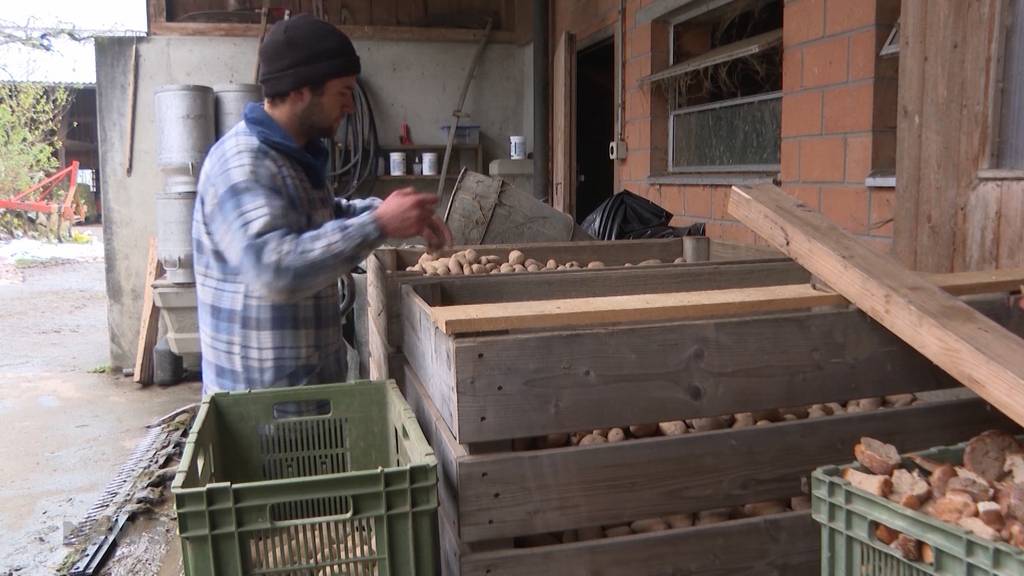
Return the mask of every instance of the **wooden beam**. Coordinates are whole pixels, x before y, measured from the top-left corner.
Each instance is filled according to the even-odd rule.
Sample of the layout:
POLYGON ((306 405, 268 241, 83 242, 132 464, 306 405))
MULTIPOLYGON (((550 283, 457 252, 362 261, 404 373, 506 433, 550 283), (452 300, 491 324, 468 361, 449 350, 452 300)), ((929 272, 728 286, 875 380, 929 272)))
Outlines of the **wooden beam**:
MULTIPOLYGON (((383 40, 425 42, 479 42, 483 35, 481 30, 455 28, 430 28, 405 26, 343 25, 337 27, 353 40, 383 40)), ((173 22, 153 21, 150 25, 150 34, 155 35, 245 37, 258 37, 262 29, 261 24, 217 23, 173 22)), ((506 30, 493 31, 490 41, 497 43, 516 43, 519 39, 517 32, 506 30)))
MULTIPOLYGON (((747 315, 812 308, 822 306, 841 306, 848 303, 840 294, 819 292, 807 284, 796 284, 693 292, 682 292, 516 302, 430 307, 430 314, 436 324, 445 334, 478 333, 513 330, 606 325, 623 323, 658 322, 747 315)), ((1018 290, 1024 281, 1024 269, 940 275, 931 277, 932 281, 956 295, 1018 290)))
POLYGON ((153 350, 157 342, 159 322, 159 310, 154 304, 153 283, 162 273, 162 267, 158 258, 156 240, 151 237, 149 241, 145 280, 143 305, 140 317, 140 326, 133 377, 134 382, 146 385, 153 383, 153 350))
POLYGON ((766 185, 755 187, 733 187, 728 208, 731 214, 859 306, 862 310, 1018 423, 1024 423, 1024 340, 959 301, 922 276, 905 269, 888 256, 872 250, 822 216, 809 210, 775 186, 766 185))

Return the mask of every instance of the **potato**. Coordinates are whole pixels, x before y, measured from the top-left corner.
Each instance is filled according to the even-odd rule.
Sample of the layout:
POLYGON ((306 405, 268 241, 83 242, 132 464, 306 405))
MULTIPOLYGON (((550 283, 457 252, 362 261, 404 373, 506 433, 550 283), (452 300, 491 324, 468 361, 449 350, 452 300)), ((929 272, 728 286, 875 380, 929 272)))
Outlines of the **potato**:
POLYGON ((486 266, 479 264, 473 264, 471 267, 472 274, 484 274, 488 272, 486 266))
POLYGON ((697 432, 704 432, 729 428, 734 418, 731 416, 698 418, 687 420, 687 424, 697 432))
POLYGON ((625 435, 624 431, 620 428, 617 427, 610 429, 606 437, 609 443, 617 443, 625 440, 625 435))
POLYGON ((489 270, 488 274, 499 274, 501 273, 500 269, 496 268, 489 270))
POLYGON ((756 517, 782 513, 788 511, 788 503, 785 501, 771 500, 773 501, 767 501, 747 504, 743 506, 743 515, 746 517, 756 517))
POLYGON ((437 265, 436 270, 437 275, 442 276, 447 276, 452 274, 449 267, 446 262, 444 265, 437 265))
POLYGON ((773 424, 773 422, 769 420, 760 420, 755 423, 755 426, 767 426, 773 424))
POLYGON ((587 268, 589 269, 604 268, 605 264, 603 262, 599 261, 593 261, 589 263, 588 262, 587 268))
POLYGON ((829 413, 822 407, 817 405, 808 410, 808 418, 811 419, 825 417, 829 416, 829 413))
POLYGON ((675 529, 689 527, 693 526, 694 522, 694 518, 692 514, 674 514, 665 517, 664 519, 671 529, 675 529))
POLYGON ((462 265, 466 265, 468 262, 466 256, 465 251, 460 251, 452 255, 451 259, 456 260, 462 265))
POLYGON ((541 267, 542 266, 540 262, 532 258, 527 258, 523 264, 528 268, 531 266, 535 265, 539 267, 541 267))
POLYGON ((472 275, 473 273, 472 265, 467 264, 463 264, 463 274, 466 275, 472 275))
POLYGON ((743 413, 735 414, 735 420, 732 428, 740 428, 753 427, 755 424, 755 420, 752 413, 748 412, 743 413))
POLYGON ((553 259, 549 259, 546 264, 545 268, 549 270, 554 270, 559 268, 557 261, 553 259))
POLYGON ((448 261, 448 266, 449 270, 452 275, 463 275, 463 265, 458 258, 454 257, 448 261))
POLYGON ((568 445, 570 440, 570 435, 567 433, 553 433, 545 436, 540 443, 540 447, 544 449, 563 447, 568 445))
POLYGON ((566 264, 566 268, 569 269, 580 269, 581 267, 578 261, 571 261, 567 263, 566 264))
POLYGON ((663 264, 663 261, 659 259, 650 259, 642 261, 637 265, 639 266, 645 266, 658 265, 663 264))
POLYGON ((497 270, 499 270, 499 265, 495 263, 491 262, 489 262, 484 265, 486 270, 489 272, 493 272, 497 270))
POLYGON ((628 526, 615 526, 613 527, 609 527, 604 529, 604 534, 606 538, 611 538, 623 536, 627 536, 633 534, 632 529, 628 526))
POLYGON ((884 396, 886 404, 892 407, 903 407, 911 405, 916 398, 914 394, 899 394, 895 395, 884 396))
POLYGON ((641 438, 653 436, 658 432, 658 423, 653 423, 651 424, 642 424, 629 426, 629 430, 632 435, 637 438, 641 438))
POLYGON ((606 438, 602 436, 593 434, 588 434, 581 439, 578 446, 584 446, 598 444, 603 444, 609 442, 606 438))
POLYGON ((857 404, 861 412, 873 411, 881 408, 884 402, 883 398, 865 398, 859 400, 857 404))
POLYGON ((687 426, 683 421, 678 420, 674 421, 662 422, 658 424, 658 428, 662 435, 667 436, 679 436, 687 433, 687 426))
POLYGON ((610 428, 598 428, 600 429, 595 429, 591 432, 592 434, 601 436, 607 438, 608 435, 610 431, 610 428))
POLYGON ((469 264, 473 264, 480 263, 479 256, 478 252, 474 249, 470 248, 464 252, 465 261, 469 264))
POLYGON ((513 267, 515 273, 522 273, 527 272, 527 268, 521 264, 514 264, 513 267))
POLYGON ((638 520, 631 523, 630 528, 634 533, 639 534, 661 531, 668 530, 669 526, 662 518, 651 518, 650 519, 638 520))
POLYGON ((677 264, 686 263, 686 259, 682 257, 678 257, 672 262, 675 264, 677 264))
POLYGON ((508 263, 502 263, 499 269, 500 273, 511 273, 515 271, 514 266, 508 263))
POLYGON ((728 508, 723 508, 699 512, 695 524, 697 526, 703 526, 721 523, 730 520, 732 509, 728 508))
POLYGON ((424 273, 425 271, 422 265, 423 264, 418 264, 414 266, 410 266, 406 268, 406 271, 424 273))
POLYGON ((845 408, 840 404, 835 402, 831 402, 824 405, 831 410, 832 415, 837 415, 845 413, 845 408))
POLYGON ((528 272, 538 272, 542 270, 540 266, 536 264, 533 264, 526 267, 526 268, 528 272))
POLYGON ((525 254, 518 250, 513 250, 509 252, 508 263, 514 265, 523 265, 526 260, 525 254))
POLYGON ((421 264, 428 262, 432 262, 436 260, 435 256, 429 252, 425 252, 419 257, 418 262, 421 264))

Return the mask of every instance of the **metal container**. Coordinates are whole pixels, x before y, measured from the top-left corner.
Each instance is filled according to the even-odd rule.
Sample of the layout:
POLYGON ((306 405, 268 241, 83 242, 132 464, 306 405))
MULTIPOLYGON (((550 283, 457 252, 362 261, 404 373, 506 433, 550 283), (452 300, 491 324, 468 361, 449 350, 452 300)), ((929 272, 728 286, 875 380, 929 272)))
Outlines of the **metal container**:
POLYGON ((194 179, 187 175, 168 175, 165 188, 156 193, 157 255, 166 272, 167 280, 176 284, 194 284, 192 233, 192 220, 196 197, 196 184, 194 179))
POLYGON ((214 140, 215 130, 213 89, 205 86, 189 85, 171 85, 158 88, 155 93, 155 106, 158 135, 158 163, 162 170, 186 171, 194 175, 198 175, 203 160, 214 140))
POLYGON ((257 102, 263 99, 262 87, 255 84, 228 84, 213 87, 216 115, 216 136, 218 140, 242 120, 245 106, 251 102, 257 102))

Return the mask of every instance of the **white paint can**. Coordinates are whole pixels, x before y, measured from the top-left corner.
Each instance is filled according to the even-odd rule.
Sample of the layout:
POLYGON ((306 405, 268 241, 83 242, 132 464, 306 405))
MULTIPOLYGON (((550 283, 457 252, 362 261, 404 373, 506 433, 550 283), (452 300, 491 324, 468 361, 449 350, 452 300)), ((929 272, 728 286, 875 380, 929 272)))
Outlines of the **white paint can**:
POLYGON ((510 158, 514 160, 521 160, 526 159, 525 136, 510 136, 510 158))
POLYGON ((402 152, 389 152, 390 170, 390 175, 397 176, 406 175, 406 153, 402 152))
POLYGON ((438 161, 439 155, 435 152, 424 152, 422 155, 422 167, 423 175, 438 175, 438 161))

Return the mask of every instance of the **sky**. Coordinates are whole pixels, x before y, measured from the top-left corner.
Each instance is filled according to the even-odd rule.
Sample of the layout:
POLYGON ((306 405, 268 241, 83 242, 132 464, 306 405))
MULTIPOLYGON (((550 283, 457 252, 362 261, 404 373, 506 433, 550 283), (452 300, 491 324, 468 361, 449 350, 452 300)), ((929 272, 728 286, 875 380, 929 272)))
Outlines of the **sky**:
MULTIPOLYGON (((0 0, 0 27, 74 28, 79 31, 101 31, 98 35, 117 35, 129 31, 144 32, 146 28, 146 0, 0 0)), ((95 83, 95 70, 94 49, 91 41, 81 42, 65 39, 54 40, 51 52, 29 49, 8 44, 0 47, 0 78, 23 81, 95 83)))

